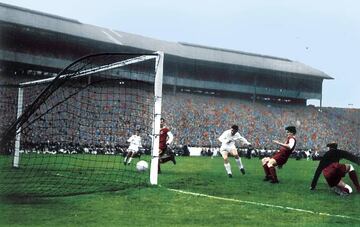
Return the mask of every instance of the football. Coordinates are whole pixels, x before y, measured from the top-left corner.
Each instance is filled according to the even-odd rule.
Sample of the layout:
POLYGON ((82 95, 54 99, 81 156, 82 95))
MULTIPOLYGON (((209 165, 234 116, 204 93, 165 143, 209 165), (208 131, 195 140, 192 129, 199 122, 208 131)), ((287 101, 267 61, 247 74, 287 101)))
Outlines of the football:
POLYGON ((136 165, 136 167, 137 171, 142 172, 146 171, 148 168, 148 163, 146 161, 142 160, 140 161, 138 161, 136 165))

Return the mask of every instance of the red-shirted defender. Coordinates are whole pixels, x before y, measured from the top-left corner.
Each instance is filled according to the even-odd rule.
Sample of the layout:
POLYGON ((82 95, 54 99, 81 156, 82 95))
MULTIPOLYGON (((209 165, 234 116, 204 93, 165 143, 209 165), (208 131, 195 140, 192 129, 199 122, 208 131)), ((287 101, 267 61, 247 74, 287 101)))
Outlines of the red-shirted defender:
POLYGON ((284 165, 295 148, 296 144, 296 140, 295 136, 296 132, 296 127, 294 126, 289 126, 285 128, 287 135, 287 137, 285 143, 282 143, 276 140, 273 140, 273 142, 279 145, 280 145, 280 149, 270 158, 271 157, 266 157, 262 159, 262 164, 264 169, 265 175, 264 181, 269 181, 272 183, 279 183, 277 176, 275 167, 277 166, 280 167, 284 165))
POLYGON ((160 123, 160 128, 159 147, 159 156, 158 173, 161 173, 160 163, 161 164, 165 163, 172 160, 173 164, 176 164, 175 156, 173 153, 167 152, 168 145, 169 145, 172 143, 173 139, 173 135, 170 130, 166 125, 165 119, 163 118, 161 118, 160 123))

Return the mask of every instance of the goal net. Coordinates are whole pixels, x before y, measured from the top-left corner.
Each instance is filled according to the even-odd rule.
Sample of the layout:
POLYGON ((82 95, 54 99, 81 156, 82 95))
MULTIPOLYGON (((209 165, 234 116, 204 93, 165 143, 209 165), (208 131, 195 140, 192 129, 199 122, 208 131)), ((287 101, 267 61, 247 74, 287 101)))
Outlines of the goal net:
POLYGON ((158 141, 158 133, 160 125, 163 53, 158 52, 151 54, 97 54, 84 57, 74 62, 59 73, 56 77, 19 84, 17 104, 17 119, 5 130, 0 139, 0 194, 8 194, 38 196, 56 196, 125 189, 132 187, 141 187, 150 184, 157 184, 158 141), (130 137, 135 134, 141 137, 141 145, 130 161, 127 157, 130 137), (136 163, 141 160, 146 161, 153 168, 140 171, 136 168, 136 163))

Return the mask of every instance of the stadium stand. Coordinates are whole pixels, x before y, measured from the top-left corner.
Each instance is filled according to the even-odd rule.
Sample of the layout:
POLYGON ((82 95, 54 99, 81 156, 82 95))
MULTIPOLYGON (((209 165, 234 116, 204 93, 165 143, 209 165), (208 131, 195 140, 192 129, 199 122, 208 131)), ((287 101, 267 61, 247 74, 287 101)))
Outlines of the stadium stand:
POLYGON ((298 129, 297 137, 298 139, 298 149, 303 149, 322 150, 329 141, 339 141, 342 148, 350 151, 357 152, 359 147, 359 122, 360 110, 356 109, 328 108, 318 108, 311 106, 306 107, 300 106, 273 106, 268 104, 254 103, 234 98, 223 98, 219 97, 194 94, 178 93, 174 95, 167 93, 164 97, 163 101, 165 118, 169 119, 175 138, 175 142, 179 145, 185 145, 207 147, 220 145, 217 139, 225 129, 236 123, 240 126, 240 133, 250 140, 257 149, 265 148, 272 149, 276 148, 270 140, 281 138, 284 136, 284 128, 288 125, 295 125, 298 129))

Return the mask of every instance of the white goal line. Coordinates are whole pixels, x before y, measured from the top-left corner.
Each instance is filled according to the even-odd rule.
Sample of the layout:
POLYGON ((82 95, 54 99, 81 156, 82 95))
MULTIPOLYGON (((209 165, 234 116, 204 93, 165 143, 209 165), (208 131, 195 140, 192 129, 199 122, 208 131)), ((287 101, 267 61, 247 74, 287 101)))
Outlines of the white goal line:
POLYGON ((360 221, 360 218, 358 218, 342 215, 338 215, 320 212, 316 212, 314 211, 296 208, 289 207, 276 205, 264 203, 255 202, 228 198, 221 197, 208 195, 204 194, 191 192, 180 190, 175 189, 167 188, 168 190, 182 194, 186 194, 189 195, 203 197, 218 200, 233 202, 238 203, 250 204, 252 205, 268 207, 281 209, 294 211, 311 214, 323 216, 335 217, 340 218, 356 220, 360 221))

